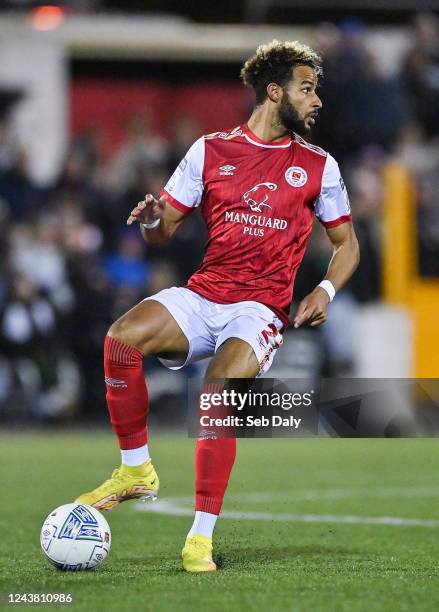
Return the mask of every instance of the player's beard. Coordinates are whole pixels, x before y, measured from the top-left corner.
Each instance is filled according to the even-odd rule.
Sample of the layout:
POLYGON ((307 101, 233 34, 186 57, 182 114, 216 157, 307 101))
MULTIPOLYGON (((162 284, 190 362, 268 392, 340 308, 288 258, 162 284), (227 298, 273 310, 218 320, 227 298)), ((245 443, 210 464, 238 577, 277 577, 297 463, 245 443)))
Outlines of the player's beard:
POLYGON ((279 110, 279 119, 282 124, 288 131, 292 131, 297 133, 300 135, 305 135, 311 130, 306 124, 304 119, 301 119, 296 109, 289 101, 286 92, 284 93, 279 110))

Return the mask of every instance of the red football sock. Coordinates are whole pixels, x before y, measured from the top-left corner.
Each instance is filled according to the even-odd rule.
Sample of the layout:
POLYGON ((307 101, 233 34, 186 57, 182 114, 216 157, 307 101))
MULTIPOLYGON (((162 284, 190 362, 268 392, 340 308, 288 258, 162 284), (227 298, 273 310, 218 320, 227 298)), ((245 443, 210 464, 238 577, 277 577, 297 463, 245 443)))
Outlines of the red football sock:
MULTIPOLYGON (((218 437, 214 438, 199 438, 196 443, 195 458, 195 479, 196 497, 195 510, 219 515, 230 476, 236 456, 236 439, 232 437, 218 437)), ((217 393, 222 390, 223 386, 216 384, 209 384, 204 387, 203 392, 217 393)), ((223 431, 218 431, 218 436, 225 435, 229 433, 233 435, 233 430, 223 431)), ((220 417, 220 410, 216 411, 220 417)), ((213 416, 214 412, 209 413, 213 416)))
POLYGON ((136 348, 123 343, 109 336, 106 336, 104 346, 104 363, 107 404, 113 429, 118 437, 120 449, 125 450, 137 448, 147 443, 147 428, 146 423, 148 407, 148 396, 143 369, 143 354, 136 348))
POLYGON ((236 438, 218 438, 216 439, 198 439, 196 445, 195 459, 196 479, 196 499, 195 510, 218 515, 220 513, 225 493, 236 455, 236 438))

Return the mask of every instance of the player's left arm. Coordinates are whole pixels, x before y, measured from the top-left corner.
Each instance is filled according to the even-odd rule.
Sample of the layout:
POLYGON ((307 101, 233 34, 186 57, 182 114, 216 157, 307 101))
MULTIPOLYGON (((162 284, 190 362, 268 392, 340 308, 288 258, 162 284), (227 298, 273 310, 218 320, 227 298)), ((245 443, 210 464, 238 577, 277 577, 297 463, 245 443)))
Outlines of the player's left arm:
POLYGON ((336 160, 328 153, 323 174, 321 191, 315 203, 315 212, 316 216, 324 226, 327 234, 333 246, 333 253, 327 273, 320 285, 304 298, 299 305, 294 321, 294 327, 299 327, 306 322, 311 326, 317 326, 325 322, 327 317, 327 307, 337 291, 343 287, 352 275, 357 267, 360 259, 358 243, 353 226, 348 194, 336 160))
MULTIPOLYGON (((336 292, 344 286, 351 277, 359 264, 360 256, 358 241, 355 234, 354 228, 351 222, 347 222, 332 228, 326 228, 326 232, 333 246, 333 253, 324 281, 329 281, 336 292)), ((300 302, 294 321, 294 327, 296 328, 307 322, 311 327, 320 325, 327 320, 327 308, 330 301, 330 294, 324 287, 318 286, 300 302)))

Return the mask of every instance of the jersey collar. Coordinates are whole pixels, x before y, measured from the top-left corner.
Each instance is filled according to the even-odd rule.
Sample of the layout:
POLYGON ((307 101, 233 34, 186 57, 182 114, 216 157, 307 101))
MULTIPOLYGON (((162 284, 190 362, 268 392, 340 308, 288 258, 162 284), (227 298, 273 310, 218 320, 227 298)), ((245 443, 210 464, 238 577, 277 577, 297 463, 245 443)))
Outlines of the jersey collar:
POLYGON ((292 139, 291 135, 289 135, 285 138, 279 141, 274 145, 273 142, 263 140, 254 134, 250 129, 247 124, 241 126, 244 137, 251 143, 260 146, 270 148, 285 148, 291 145, 292 139))

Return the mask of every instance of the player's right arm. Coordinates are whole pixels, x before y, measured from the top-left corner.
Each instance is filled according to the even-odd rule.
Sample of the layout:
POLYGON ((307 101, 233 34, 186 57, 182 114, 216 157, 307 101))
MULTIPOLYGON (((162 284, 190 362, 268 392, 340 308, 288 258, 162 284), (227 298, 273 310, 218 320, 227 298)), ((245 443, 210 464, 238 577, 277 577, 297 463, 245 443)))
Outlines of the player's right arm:
POLYGON ((127 220, 127 226, 135 222, 139 222, 142 235, 145 241, 152 244, 164 244, 169 241, 175 232, 184 221, 186 214, 172 206, 164 194, 157 200, 152 194, 147 194, 144 200, 140 201, 137 205, 131 212, 127 220))
POLYGON ((142 235, 147 242, 154 244, 163 244, 169 240, 182 223, 187 215, 200 205, 204 190, 203 174, 205 150, 205 139, 201 136, 191 147, 184 158, 176 169, 163 190, 160 198, 156 199, 150 194, 146 195, 144 200, 140 202, 133 209, 127 221, 128 226, 136 221, 140 223, 142 235))

